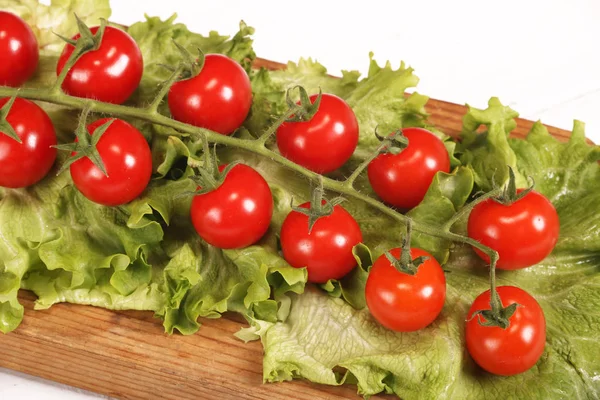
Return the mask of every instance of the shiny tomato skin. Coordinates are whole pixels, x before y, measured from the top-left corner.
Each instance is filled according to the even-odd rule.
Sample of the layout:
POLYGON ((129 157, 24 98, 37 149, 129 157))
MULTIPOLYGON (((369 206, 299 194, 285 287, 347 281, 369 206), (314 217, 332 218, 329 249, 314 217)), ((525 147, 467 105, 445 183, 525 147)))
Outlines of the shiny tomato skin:
MULTIPOLYGON (((261 239, 269 228, 273 211, 273 200, 271 191, 266 181, 261 174, 251 167, 243 164, 238 164, 230 170, 221 186, 214 190, 204 194, 196 195, 192 201, 191 210, 191 220, 199 236, 212 246, 223 249, 243 248, 252 245, 261 239)), ((226 166, 220 166, 221 171, 226 166)))
MULTIPOLYGON (((129 34, 117 28, 107 26, 100 45, 98 49, 87 53, 80 57, 73 67, 68 73, 62 87, 65 92, 76 97, 90 98, 109 103, 122 104, 131 96, 141 81, 143 69, 143 60, 141 52, 137 44, 129 34)), ((75 47, 67 43, 57 63, 57 76, 61 72, 73 51, 75 47)), ((92 33, 96 33, 99 27, 91 27, 92 33)), ((80 35, 76 34, 72 39, 78 39, 80 35)))
POLYGON ((508 376, 522 373, 534 366, 543 354, 546 338, 546 324, 544 314, 542 309, 534 298, 522 289, 511 286, 499 286, 497 290, 504 307, 514 303, 520 304, 511 318, 509 327, 505 330, 499 327, 485 327, 480 325, 478 321, 479 316, 471 319, 474 312, 478 310, 490 310, 490 290, 484 292, 475 299, 467 315, 465 335, 467 348, 471 356, 478 365, 487 371, 497 375, 508 376))
MULTIPOLYGON (((341 205, 336 205, 332 214, 318 219, 309 234, 308 229, 308 216, 292 210, 285 219, 281 229, 280 238, 284 259, 293 267, 298 268, 306 267, 308 272, 308 281, 315 283, 324 283, 331 279, 340 279, 352 270, 357 264, 352 251, 354 246, 362 242, 362 234, 359 226, 355 219, 341 205)), ((310 208, 310 201, 299 206, 303 208, 310 208)))
POLYGON ((395 155, 390 153, 381 154, 368 165, 368 175, 371 186, 377 195, 385 202, 400 209, 406 210, 416 207, 423 199, 435 175, 439 171, 448 173, 450 169, 450 161, 448 153, 442 141, 430 131, 420 128, 403 128, 402 132, 409 142, 408 146, 401 152, 395 155))
MULTIPOLYGON (((444 305, 446 294, 446 282, 444 272, 439 264, 431 254, 419 248, 411 248, 411 257, 414 259, 423 255, 430 258, 420 265, 416 274, 411 275, 397 271, 384 254, 377 259, 369 273, 365 289, 366 302, 370 312, 377 321, 388 329, 399 332, 409 332, 422 329, 431 324, 440 313, 444 305)), ((401 248, 396 248, 389 252, 398 259, 402 253, 401 248)))
MULTIPOLYGON (((115 119, 103 135, 96 147, 106 168, 107 176, 86 157, 78 160, 70 166, 70 172, 75 185, 85 197, 96 203, 107 206, 116 206, 128 203, 137 198, 146 188, 150 180, 152 172, 152 158, 150 148, 145 138, 135 127, 120 119, 115 119)), ((88 132, 93 135, 96 129, 112 118, 104 118, 87 125, 88 132)))
MULTIPOLYGON (((310 121, 300 122, 286 122, 279 127, 276 134, 278 147, 281 154, 290 160, 308 169, 321 174, 329 173, 339 168, 347 162, 354 152, 358 143, 359 133, 358 121, 353 111, 345 101, 333 94, 323 94, 319 108, 317 112, 310 121)), ((318 95, 312 95, 310 99, 313 104, 318 95)))
MULTIPOLYGON (((550 201, 537 191, 532 191, 523 198, 509 205, 503 205, 491 199, 482 202, 474 207, 469 217, 468 224, 468 236, 497 251, 500 257, 497 263, 497 268, 507 270, 521 269, 537 264, 551 253, 558 239, 560 226, 558 214, 550 201)), ((475 250, 480 257, 489 263, 489 257, 476 248, 475 250)), ((519 193, 523 190, 519 189, 519 193)))
POLYGON ((249 78, 246 72, 239 63, 229 57, 219 54, 206 54, 203 69, 197 76, 176 82, 171 88, 168 95, 168 105, 173 118, 179 121, 218 132, 228 136, 241 126, 248 114, 252 103, 252 90, 249 78))
POLYGON ((37 40, 32 30, 23 19, 9 12, 0 11, 0 86, 7 86, 16 87, 20 86, 28 80, 35 72, 39 61, 39 53, 37 40))
MULTIPOLYGON (((57 144, 56 134, 51 120, 43 109, 31 101, 20 98, 16 98, 7 117, 7 121, 13 128, 23 143, 19 143, 0 131, 0 187, 21 188, 35 184, 47 175, 55 161, 57 152, 55 148, 51 147, 57 144)), ((8 102, 10 98, 1 98, 0 103, 0 108, 8 102)))

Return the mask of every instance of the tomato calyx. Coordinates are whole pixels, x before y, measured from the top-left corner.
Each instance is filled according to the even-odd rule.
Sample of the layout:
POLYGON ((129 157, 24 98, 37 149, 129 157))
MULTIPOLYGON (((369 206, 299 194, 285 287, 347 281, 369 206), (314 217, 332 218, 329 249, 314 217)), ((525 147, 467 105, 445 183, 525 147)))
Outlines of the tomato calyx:
POLYGON ((310 98, 305 88, 299 85, 298 85, 286 91, 286 102, 290 110, 295 110, 293 114, 288 117, 285 122, 303 122, 310 121, 317 112, 321 103, 322 95, 321 89, 319 87, 319 93, 314 102, 311 102, 310 98), (300 102, 299 106, 291 97, 291 93, 294 89, 298 89, 299 92, 300 102))
POLYGON ((90 28, 75 14, 75 16, 79 32, 79 38, 75 39, 68 38, 56 33, 57 36, 67 43, 75 47, 75 48, 54 84, 53 88, 57 90, 59 89, 66 78, 69 71, 74 65, 77 60, 84 54, 88 52, 98 50, 102 42, 107 23, 107 21, 103 18, 100 19, 100 25, 95 34, 92 33, 90 28))
POLYGON ((57 176, 67 169, 75 162, 87 156, 93 164, 100 169, 105 176, 108 176, 104 163, 97 149, 97 145, 103 135, 115 120, 111 119, 96 129, 91 136, 86 129, 86 122, 91 110, 88 105, 83 111, 79 119, 78 125, 75 131, 77 141, 70 143, 52 146, 59 150, 75 153, 66 160, 57 173, 57 176))
POLYGON ((508 180, 502 189, 501 193, 493 198, 496 202, 507 206, 514 203, 523 198, 528 194, 534 189, 535 183, 531 176, 527 177, 530 183, 528 187, 520 191, 517 190, 516 184, 516 180, 514 172, 512 167, 508 166, 509 177, 508 180))
POLYGON ((512 303, 504 308, 496 287, 495 272, 497 258, 492 258, 490 266, 490 309, 476 310, 467 321, 467 322, 477 317, 478 324, 485 327, 498 327, 505 330, 510 326, 510 318, 513 316, 520 304, 516 303, 512 303))
POLYGON ((16 141, 20 144, 22 144, 22 140, 17 134, 13 127, 8 123, 7 119, 6 119, 15 101, 17 96, 13 95, 9 100, 0 110, 0 133, 5 135, 16 141))
POLYGON ((393 267, 400 272, 413 276, 418 272, 418 267, 430 258, 426 256, 420 256, 414 259, 412 258, 411 253, 412 220, 408 218, 406 227, 407 231, 402 243, 402 251, 399 259, 395 257, 388 250, 384 254, 393 267))
MULTIPOLYGON (((498 310, 495 311, 491 309, 489 310, 478 310, 473 313, 469 321, 477 317, 477 321, 481 326, 490 327, 499 327, 503 329, 507 329, 510 325, 510 318, 513 316, 520 304, 516 303, 513 303, 506 307, 502 307, 498 310)), ((495 291, 495 295, 498 296, 497 292, 495 291)))
POLYGON ((277 119, 261 136, 256 140, 264 146, 271 137, 284 123, 295 122, 308 122, 315 116, 319 109, 322 97, 322 92, 319 87, 319 93, 315 99, 314 103, 310 102, 310 97, 304 87, 298 85, 286 90, 286 102, 288 106, 288 110, 277 119), (291 93, 296 89, 299 91, 300 103, 294 102, 292 99, 291 93))
POLYGON ((82 55, 85 52, 99 49, 106 26, 107 21, 104 18, 100 19, 101 23, 100 27, 94 35, 88 26, 75 14, 76 21, 80 36, 78 39, 73 39, 65 37, 57 33, 54 34, 67 43, 76 47, 76 52, 80 51, 82 55))
POLYGON ((172 73, 167 80, 161 83, 160 88, 151 104, 147 108, 150 113, 158 113, 158 108, 164 98, 176 82, 190 79, 201 73, 205 63, 205 55, 199 47, 198 50, 198 58, 196 58, 173 38, 173 43, 177 48, 182 56, 182 61, 175 67, 165 64, 157 64, 161 67, 168 70, 172 73))
POLYGON ((319 177, 319 183, 317 187, 313 189, 311 197, 310 207, 306 208, 302 207, 293 207, 293 198, 291 199, 291 206, 292 210, 305 215, 308 217, 308 233, 310 234, 317 220, 323 217, 330 216, 334 211, 334 207, 342 203, 345 199, 339 196, 329 200, 324 197, 324 193, 322 177, 319 177))
POLYGON ((401 129, 395 131, 387 137, 381 136, 378 132, 377 128, 375 128, 374 134, 381 144, 377 150, 377 154, 381 154, 390 153, 396 155, 405 149, 409 145, 409 141, 403 133, 401 129))
POLYGON ((165 64, 158 64, 162 67, 176 74, 177 80, 184 80, 192 78, 200 74, 204 66, 205 60, 205 53, 199 48, 197 48, 198 54, 197 58, 194 56, 185 48, 174 39, 173 38, 173 43, 180 53, 182 58, 182 59, 176 68, 165 64))
POLYGON ((241 162, 237 161, 232 162, 223 168, 219 168, 219 163, 216 151, 216 143, 211 149, 204 134, 201 138, 203 146, 203 161, 202 165, 195 165, 195 170, 199 173, 190 177, 197 185, 197 190, 189 194, 198 195, 204 194, 213 191, 223 184, 228 173, 241 162))

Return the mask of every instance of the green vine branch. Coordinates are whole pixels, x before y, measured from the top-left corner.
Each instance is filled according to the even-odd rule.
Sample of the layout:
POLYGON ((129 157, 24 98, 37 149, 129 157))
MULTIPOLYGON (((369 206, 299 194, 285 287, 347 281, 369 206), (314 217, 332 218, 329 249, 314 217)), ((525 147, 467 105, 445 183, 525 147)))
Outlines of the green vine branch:
MULTIPOLYGON (((181 74, 183 67, 179 66, 162 86, 150 106, 146 108, 131 107, 71 96, 62 91, 61 85, 69 70, 80 56, 96 47, 103 32, 102 26, 95 36, 83 27, 79 27, 83 38, 75 43, 76 48, 54 85, 48 88, 26 88, 18 89, 0 86, 0 97, 18 97, 45 102, 87 112, 94 112, 119 117, 133 118, 170 128, 176 131, 169 136, 184 136, 201 137, 206 143, 223 145, 244 150, 267 158, 278 164, 303 176, 315 185, 322 185, 323 189, 361 202, 407 227, 411 223, 412 230, 430 236, 471 245, 489 256, 490 260, 490 280, 492 294, 490 315, 494 316, 502 313, 502 305, 495 288, 495 267, 499 256, 496 251, 468 237, 457 234, 451 231, 453 224, 467 215, 476 204, 484 200, 498 195, 497 191, 493 191, 480 197, 461 209, 445 224, 441 227, 411 220, 406 216, 389 207, 380 201, 359 192, 353 186, 356 179, 376 156, 396 142, 394 136, 382 139, 382 143, 374 154, 364 162, 344 181, 340 181, 325 177, 302 167, 268 148, 265 144, 282 123, 309 120, 317 111, 321 97, 321 93, 312 104, 304 88, 295 86, 300 92, 300 103, 296 104, 290 100, 290 89, 287 94, 288 111, 278 118, 274 125, 270 127, 258 139, 242 139, 217 133, 213 131, 174 120, 157 112, 158 107, 173 84, 181 74)), ((398 146, 406 145, 400 136, 398 140, 398 146)))
MULTIPOLYGON (((118 117, 129 117, 170 128, 180 133, 180 136, 204 136, 210 144, 219 144, 237 148, 266 157, 286 168, 295 171, 317 185, 321 177, 325 189, 365 203, 371 207, 400 222, 406 224, 408 217, 390 208, 378 200, 363 194, 350 187, 346 181, 340 181, 329 178, 308 170, 266 147, 261 139, 244 139, 223 135, 213 131, 177 121, 163 115, 154 113, 148 109, 138 108, 108 103, 71 96, 62 92, 58 93, 45 89, 34 89, 30 88, 18 89, 7 87, 0 87, 0 97, 8 97, 13 96, 55 104, 78 110, 82 110, 89 107, 91 111, 118 117)), ((494 251, 480 244, 468 243, 469 238, 451 233, 448 229, 439 229, 439 227, 421 223, 414 221, 412 230, 425 234, 450 240, 471 244, 490 256, 494 251)), ((492 196, 494 193, 481 196, 475 202, 481 201, 492 196)), ((458 218, 451 218, 452 224, 466 213, 459 211, 458 218)))
POLYGON ((164 98, 167 94, 173 85, 177 80, 180 76, 184 70, 184 66, 180 65, 172 72, 168 80, 162 84, 159 91, 152 102, 147 108, 148 112, 151 114, 158 114, 158 109, 164 98))

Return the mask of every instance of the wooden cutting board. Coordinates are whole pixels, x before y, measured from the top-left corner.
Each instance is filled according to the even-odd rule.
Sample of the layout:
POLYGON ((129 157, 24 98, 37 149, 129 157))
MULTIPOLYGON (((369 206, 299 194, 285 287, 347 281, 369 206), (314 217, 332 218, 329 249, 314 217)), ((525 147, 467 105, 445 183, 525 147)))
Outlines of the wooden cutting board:
MULTIPOLYGON (((120 399, 294 399, 358 399, 355 386, 330 387, 298 381, 275 384, 262 384, 262 345, 258 342, 245 344, 233 336, 245 323, 233 314, 217 320, 205 319, 199 332, 193 336, 165 335, 161 322, 149 312, 117 312, 87 306, 60 304, 43 311, 33 311, 34 295, 23 290, 18 297, 25 308, 24 321, 14 332, 4 335, 0 334, 0 366, 120 399)), ((465 106, 431 99, 426 108, 431 115, 429 120, 447 134, 456 135, 460 132, 465 106)), ((517 137, 524 137, 531 127, 533 122, 519 119, 517 128, 512 134, 517 137)), ((285 68, 284 64, 258 59, 255 65, 273 69, 285 68)), ((560 140, 567 141, 570 132, 550 127, 549 131, 560 140)))

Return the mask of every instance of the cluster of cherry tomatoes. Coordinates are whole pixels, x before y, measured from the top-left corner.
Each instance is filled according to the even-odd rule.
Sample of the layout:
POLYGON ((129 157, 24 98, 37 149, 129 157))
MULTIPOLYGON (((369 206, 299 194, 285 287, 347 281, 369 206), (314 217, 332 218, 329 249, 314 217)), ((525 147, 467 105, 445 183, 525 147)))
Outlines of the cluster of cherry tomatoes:
MULTIPOLYGON (((266 180, 250 166, 239 164, 231 169, 220 186, 211 191, 194 196, 190 217, 199 235, 209 244, 224 249, 247 247, 259 241, 270 226, 273 209, 273 198, 266 180)), ((468 224, 469 236, 498 251, 500 258, 498 269, 520 269, 536 264, 552 251, 558 236, 558 218, 552 204, 538 192, 530 193, 508 206, 491 200, 478 204, 471 213, 468 224)), ((428 257, 414 275, 399 272, 385 254, 377 259, 371 269, 366 286, 366 301, 371 314, 386 328, 404 332, 422 329, 435 321, 444 306, 446 291, 445 274, 436 259, 422 249, 411 248, 411 258, 428 257)), ((173 119, 228 135, 238 129, 246 118, 252 103, 252 91, 248 75, 238 63, 223 55, 207 54, 200 74, 174 83, 168 94, 168 103, 173 119)), ((91 201, 108 206, 125 204, 138 197, 145 189, 152 175, 152 157, 148 143, 137 129, 125 121, 114 119, 96 145, 105 166, 106 174, 86 156, 71 164, 70 171, 75 186, 91 201)), ((363 240, 359 224, 341 205, 335 205, 329 214, 321 217, 310 227, 308 215, 295 209, 290 212, 282 225, 280 236, 283 256, 292 267, 307 268, 309 282, 320 283, 342 278, 357 265, 352 250, 363 240)), ((543 313, 537 302, 525 292, 515 287, 499 287, 498 291, 504 305, 519 303, 507 329, 480 326, 475 317, 467 322, 466 335, 467 346, 475 361, 491 373, 507 375, 523 372, 536 363, 544 350, 545 326, 543 313)), ((359 136, 358 122, 350 106, 334 95, 323 93, 318 111, 310 121, 284 122, 276 132, 277 145, 282 155, 305 168, 321 174, 329 173, 343 166, 355 151, 359 136)), ((368 179, 375 193, 386 203, 401 210, 408 210, 418 205, 424 197, 436 173, 450 171, 449 155, 440 139, 423 128, 407 128, 402 130, 409 143, 401 153, 381 153, 368 165, 368 179)), ((135 91, 142 77, 143 63, 141 52, 135 41, 124 31, 108 25, 98 48, 83 55, 69 71, 62 85, 63 90, 70 95, 118 104, 125 102, 135 91)), ((33 185, 48 173, 56 159, 56 136, 49 116, 33 102, 17 97, 6 118, 21 141, 0 134, 0 187, 17 188, 33 185)), ((0 85, 19 87, 34 74, 39 57, 36 39, 30 28, 19 18, 10 13, 0 13, 0 54, 4 55, 0 68, 0 85)), ((476 310, 489 309, 490 291, 476 298, 468 315, 472 315, 476 310)), ((58 62, 57 75, 61 72, 75 47, 67 44, 58 62)), ((91 135, 110 119, 101 119, 86 126, 91 135)), ((391 256, 400 258, 402 249, 390 249, 391 256)), ((301 204, 299 209, 308 209, 315 205, 301 204)), ((0 99, 0 108, 10 100, 0 99)))

